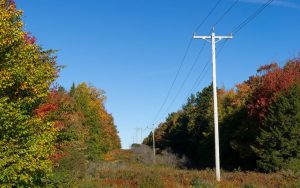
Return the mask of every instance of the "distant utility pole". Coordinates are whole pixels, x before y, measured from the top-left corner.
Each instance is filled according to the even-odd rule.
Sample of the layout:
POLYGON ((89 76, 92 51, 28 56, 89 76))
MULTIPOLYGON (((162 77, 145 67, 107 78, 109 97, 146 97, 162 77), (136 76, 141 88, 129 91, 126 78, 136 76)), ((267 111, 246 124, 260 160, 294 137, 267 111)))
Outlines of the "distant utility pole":
POLYGON ((156 162, 156 156, 155 141, 155 127, 154 124, 152 128, 149 128, 147 125, 146 129, 152 129, 152 136, 153 150, 153 164, 157 163, 156 162))
POLYGON ((142 140, 143 132, 143 128, 140 128, 141 133, 140 137, 141 141, 141 145, 143 142, 143 138, 142 140))
POLYGON ((221 177, 220 176, 220 168, 219 149, 219 139, 218 120, 218 113, 217 98, 216 79, 216 52, 215 54, 216 48, 216 43, 223 39, 231 39, 233 38, 232 34, 231 36, 215 36, 214 29, 213 30, 211 36, 197 36, 194 34, 193 38, 196 39, 202 39, 207 41, 211 43, 212 47, 212 62, 213 88, 214 108, 214 123, 215 143, 215 159, 216 177, 217 181, 220 181, 221 177))
POLYGON ((156 156, 155 143, 155 128, 153 124, 153 129, 152 133, 153 137, 152 140, 153 138, 153 162, 155 165, 156 161, 156 156))
POLYGON ((136 131, 135 139, 137 140, 135 142, 137 145, 138 141, 138 130, 140 129, 136 127, 135 129, 136 131))

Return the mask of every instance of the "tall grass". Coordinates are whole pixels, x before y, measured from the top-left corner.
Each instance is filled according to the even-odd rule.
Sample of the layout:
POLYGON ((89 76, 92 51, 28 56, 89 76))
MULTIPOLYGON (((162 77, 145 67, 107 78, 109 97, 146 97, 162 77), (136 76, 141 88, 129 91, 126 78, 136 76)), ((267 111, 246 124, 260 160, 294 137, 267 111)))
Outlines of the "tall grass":
POLYGON ((262 173, 237 171, 231 172, 222 171, 222 181, 219 183, 215 181, 215 173, 213 169, 197 170, 191 170, 181 169, 171 166, 158 164, 154 165, 150 163, 146 164, 135 160, 135 156, 130 156, 131 154, 127 151, 115 151, 115 154, 108 154, 107 161, 105 161, 94 163, 88 163, 84 176, 73 181, 71 185, 66 185, 66 187, 98 188, 113 188, 117 187, 126 188, 177 188, 208 188, 212 187, 221 188, 233 188, 237 187, 246 188, 295 188, 300 187, 300 174, 289 171, 267 174, 262 173))

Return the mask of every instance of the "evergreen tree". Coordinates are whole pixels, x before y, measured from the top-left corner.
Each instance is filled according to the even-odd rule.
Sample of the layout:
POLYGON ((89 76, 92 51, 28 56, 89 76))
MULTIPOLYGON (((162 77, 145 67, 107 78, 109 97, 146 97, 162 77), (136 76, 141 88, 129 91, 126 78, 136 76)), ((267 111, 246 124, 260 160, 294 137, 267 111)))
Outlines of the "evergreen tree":
POLYGON ((289 169, 300 170, 300 94, 300 83, 292 87, 287 91, 281 92, 277 97, 274 103, 271 104, 269 108, 269 113, 265 120, 263 128, 260 135, 257 140, 258 144, 258 147, 253 147, 260 159, 258 160, 257 164, 260 169, 267 172, 280 170, 285 168, 289 169))
POLYGON ((71 88, 70 87, 70 92, 69 92, 71 96, 74 96, 75 88, 76 87, 74 82, 73 81, 71 88))

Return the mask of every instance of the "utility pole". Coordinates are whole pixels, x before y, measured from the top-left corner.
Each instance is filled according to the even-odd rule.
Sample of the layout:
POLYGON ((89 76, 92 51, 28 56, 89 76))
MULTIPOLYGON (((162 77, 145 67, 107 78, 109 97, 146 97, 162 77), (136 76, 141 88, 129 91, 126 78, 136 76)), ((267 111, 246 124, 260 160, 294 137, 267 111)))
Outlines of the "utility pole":
POLYGON ((141 146, 143 143, 143 139, 142 138, 143 132, 143 128, 140 128, 141 133, 140 137, 141 141, 141 146))
POLYGON ((153 124, 153 129, 152 133, 153 139, 152 137, 153 141, 153 162, 155 165, 156 161, 156 156, 155 143, 155 128, 153 124))
POLYGON ((146 129, 152 129, 152 136, 153 150, 153 164, 157 163, 156 162, 156 156, 155 141, 155 127, 153 124, 152 128, 149 128, 147 125, 146 129))
POLYGON ((138 132, 139 128, 136 127, 135 129, 136 131, 136 135, 135 136, 136 142, 134 143, 138 144, 138 132))
POLYGON ((220 166, 219 147, 219 136, 218 119, 218 115, 217 96, 216 77, 216 43, 223 39, 231 39, 233 38, 232 34, 231 36, 215 36, 214 29, 214 27, 211 36, 197 36, 194 34, 193 38, 196 39, 202 39, 207 41, 211 43, 212 47, 212 72, 213 86, 213 90, 214 110, 214 123, 215 143, 215 159, 216 177, 217 181, 220 181, 221 177, 220 176, 220 166))
POLYGON ((135 139, 133 135, 132 140, 133 138, 132 146, 135 142, 135 139))

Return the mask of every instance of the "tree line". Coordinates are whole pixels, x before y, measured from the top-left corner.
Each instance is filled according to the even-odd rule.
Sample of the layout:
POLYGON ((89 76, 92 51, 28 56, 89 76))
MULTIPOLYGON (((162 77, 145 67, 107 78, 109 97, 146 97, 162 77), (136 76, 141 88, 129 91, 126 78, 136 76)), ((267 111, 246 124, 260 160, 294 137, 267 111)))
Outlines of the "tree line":
POLYGON ((63 182, 68 182, 75 178, 80 178, 83 172, 87 168, 87 164, 101 160, 104 154, 109 151, 120 147, 120 141, 112 115, 107 112, 104 105, 106 99, 105 92, 85 83, 73 84, 69 91, 54 84, 62 67, 56 64, 55 50, 45 50, 36 43, 36 39, 23 29, 22 11, 17 9, 14 0, 0 0, 0 6, 0 184, 4 187, 28 187, 50 185, 57 185, 63 182))
MULTIPOLYGON (((220 155, 222 168, 227 169, 234 169, 257 170, 265 172, 271 172, 286 169, 298 171, 300 167, 300 56, 287 61, 285 65, 281 68, 278 64, 273 63, 260 67, 255 75, 249 77, 249 79, 229 90, 222 88, 218 88, 218 103, 220 139, 220 155)), ((170 113, 164 122, 160 123, 158 127, 155 131, 155 139, 157 148, 161 150, 169 148, 174 152, 181 156, 186 155, 190 160, 188 166, 201 168, 214 167, 214 138, 212 85, 203 88, 203 90, 191 95, 181 109, 176 112, 170 113)), ((148 137, 144 139, 144 144, 152 146, 152 132, 148 137)))

